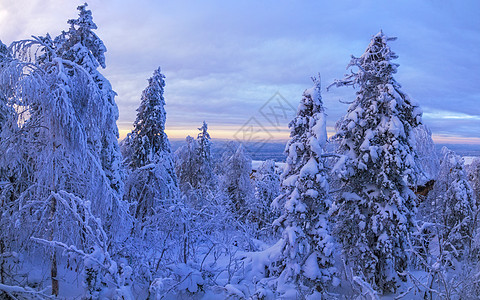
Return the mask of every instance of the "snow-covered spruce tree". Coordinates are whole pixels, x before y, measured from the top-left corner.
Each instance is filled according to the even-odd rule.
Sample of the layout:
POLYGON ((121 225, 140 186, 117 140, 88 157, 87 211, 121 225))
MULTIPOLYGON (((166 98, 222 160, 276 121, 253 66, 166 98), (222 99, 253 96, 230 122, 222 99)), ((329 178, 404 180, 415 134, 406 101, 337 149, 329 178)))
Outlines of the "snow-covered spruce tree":
POLYGON ((467 170, 468 178, 473 189, 475 194, 476 202, 477 207, 480 208, 480 157, 475 157, 477 158, 474 158, 471 164, 467 166, 467 170))
POLYGON ((148 78, 148 85, 142 93, 140 106, 137 110, 137 115, 132 132, 127 137, 123 147, 127 147, 126 153, 130 153, 130 156, 126 157, 126 161, 132 172, 129 177, 127 183, 127 188, 125 196, 129 201, 137 201, 136 217, 141 220, 145 217, 153 215, 157 206, 162 204, 160 202, 173 199, 176 195, 178 190, 173 158, 170 143, 165 132, 166 113, 164 108, 165 102, 163 95, 165 83, 164 76, 159 68, 154 71, 152 78, 148 78))
POLYGON ((19 184, 18 175, 12 184, 2 185, 2 195, 5 188, 19 187, 1 220, 16 226, 6 226, 11 250, 18 252, 35 264, 40 263, 39 256, 51 262, 52 293, 57 295, 59 290, 57 259, 56 251, 46 253, 30 241, 32 236, 47 242, 51 247, 61 243, 86 252, 98 243, 97 239, 84 231, 77 217, 86 218, 78 205, 93 206, 98 223, 108 229, 103 251, 115 249, 110 242, 122 240, 129 223, 126 205, 121 199, 120 166, 102 164, 105 152, 110 157, 120 157, 117 142, 116 116, 111 109, 116 108, 110 84, 95 70, 99 60, 103 61, 103 51, 98 57, 95 48, 104 44, 98 39, 91 40, 78 29, 88 25, 81 21, 88 15, 91 22, 91 13, 81 5, 79 22, 71 21, 71 30, 53 40, 48 36, 14 42, 11 47, 12 54, 7 66, 1 70, 1 88, 9 104, 15 107, 15 114, 8 119, 11 126, 2 128, 2 158, 0 168, 16 174, 26 174, 27 182, 19 184), (72 203, 73 209, 68 208, 67 202, 72 203))
POLYGON ((196 140, 191 136, 187 136, 185 140, 186 144, 178 148, 175 154, 175 166, 176 174, 178 179, 180 190, 183 192, 192 188, 197 185, 197 177, 196 179, 197 171, 197 164, 198 144, 196 140))
POLYGON ((428 200, 432 205, 431 220, 438 224, 439 231, 442 241, 444 241, 443 251, 448 251, 450 254, 445 256, 454 259, 465 258, 471 250, 471 244, 477 224, 474 224, 477 208, 473 189, 468 181, 462 158, 444 146, 442 149, 442 157, 439 174, 432 190, 429 195, 428 200))
POLYGON ((240 143, 237 148, 233 142, 229 142, 227 145, 228 150, 223 153, 219 168, 221 171, 219 178, 219 188, 223 194, 224 198, 224 202, 231 212, 236 213, 242 220, 246 217, 248 206, 253 196, 253 188, 250 176, 252 169, 251 159, 245 152, 245 147, 240 143))
POLYGON ((359 88, 356 98, 350 106, 347 113, 336 125, 337 132, 335 138, 339 143, 338 153, 343 155, 336 167, 344 189, 336 199, 334 216, 336 220, 335 233, 343 248, 348 264, 352 265, 355 271, 377 290, 383 293, 393 292, 397 289, 400 279, 404 280, 403 272, 407 266, 408 237, 413 228, 416 208, 415 195, 408 187, 414 185, 418 169, 416 164, 415 137, 413 129, 421 123, 421 109, 412 102, 409 97, 400 90, 401 86, 394 78, 398 65, 392 62, 397 56, 386 43, 395 39, 387 37, 383 32, 379 32, 372 39, 364 54, 358 58, 353 57, 348 67, 359 68, 342 79, 334 82, 334 86, 353 86, 359 88))
POLYGON ((211 143, 206 122, 204 121, 196 140, 189 136, 186 139, 186 144, 178 149, 175 153, 175 168, 179 183, 180 190, 189 200, 193 206, 198 208, 205 204, 213 195, 215 188, 216 179, 213 170, 213 161, 211 153, 211 143))
POLYGON ((211 152, 211 148, 212 144, 210 135, 208 132, 208 127, 206 122, 204 121, 202 125, 198 130, 200 131, 197 137, 197 141, 199 146, 198 150, 199 164, 199 177, 197 183, 198 187, 205 187, 213 189, 215 182, 213 174, 213 160, 211 152))
POLYGON ((278 210, 275 210, 270 206, 280 193, 280 177, 277 173, 275 167, 275 160, 265 160, 260 166, 255 174, 254 183, 254 200, 249 209, 249 219, 257 224, 260 231, 267 230, 267 233, 270 232, 266 227, 270 226, 275 219, 279 217, 278 210))
POLYGON ((281 176, 282 182, 282 191, 275 201, 274 205, 283 207, 281 216, 276 220, 274 225, 281 226, 283 232, 280 240, 274 247, 280 248, 280 254, 268 268, 271 277, 277 277, 277 292, 281 294, 292 285, 298 289, 297 297, 314 292, 324 292, 328 289, 334 278, 335 269, 333 266, 334 242, 330 232, 330 226, 328 220, 328 211, 331 204, 329 193, 323 148, 327 140, 325 114, 321 97, 321 91, 320 80, 314 79, 315 86, 305 91, 297 111, 297 116, 290 122, 289 126, 291 133, 285 151, 287 155, 286 167, 281 176))

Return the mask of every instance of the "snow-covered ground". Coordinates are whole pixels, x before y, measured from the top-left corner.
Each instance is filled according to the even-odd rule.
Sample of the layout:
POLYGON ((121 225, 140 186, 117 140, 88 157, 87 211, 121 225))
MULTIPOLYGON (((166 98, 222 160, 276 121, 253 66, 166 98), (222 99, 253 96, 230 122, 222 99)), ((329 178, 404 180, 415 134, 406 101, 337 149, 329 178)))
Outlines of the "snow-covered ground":
MULTIPOLYGON (((252 171, 255 172, 257 171, 264 161, 258 160, 252 160, 252 171)), ((285 166, 285 163, 283 162, 275 162, 275 166, 277 173, 281 173, 283 170, 285 166)))
POLYGON ((465 156, 463 157, 464 161, 465 166, 466 165, 470 165, 477 156, 465 156))

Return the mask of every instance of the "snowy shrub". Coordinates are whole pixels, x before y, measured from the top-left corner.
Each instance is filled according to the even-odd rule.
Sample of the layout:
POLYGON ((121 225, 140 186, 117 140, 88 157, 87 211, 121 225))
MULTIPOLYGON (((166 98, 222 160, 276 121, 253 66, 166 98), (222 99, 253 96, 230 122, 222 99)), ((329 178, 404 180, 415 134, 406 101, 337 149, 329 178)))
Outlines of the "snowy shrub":
POLYGON ((478 210, 473 195, 473 191, 467 180, 462 159, 453 152, 444 147, 442 151, 442 157, 438 175, 432 190, 429 194, 426 203, 424 220, 413 237, 414 246, 411 250, 414 256, 415 266, 424 270, 426 274, 421 276, 408 273, 413 285, 419 291, 430 298, 434 295, 441 298, 460 299, 469 299, 469 296, 478 294, 480 287, 478 280, 478 248, 475 244, 478 210), (470 291, 474 293, 470 295, 465 291, 470 291))
POLYGON ((118 263, 112 259, 108 249, 109 245, 108 237, 102 226, 100 219, 94 216, 91 210, 91 203, 64 191, 60 191, 59 193, 55 193, 50 196, 56 200, 57 212, 65 216, 69 219, 76 223, 77 227, 83 234, 83 238, 86 244, 83 248, 90 250, 82 250, 73 245, 68 245, 62 242, 40 238, 32 237, 33 241, 63 250, 63 254, 70 257, 75 256, 80 257, 80 263, 83 264, 83 280, 85 291, 84 296, 89 299, 106 298, 104 297, 113 298, 134 299, 131 293, 131 283, 132 268, 125 263, 118 263))

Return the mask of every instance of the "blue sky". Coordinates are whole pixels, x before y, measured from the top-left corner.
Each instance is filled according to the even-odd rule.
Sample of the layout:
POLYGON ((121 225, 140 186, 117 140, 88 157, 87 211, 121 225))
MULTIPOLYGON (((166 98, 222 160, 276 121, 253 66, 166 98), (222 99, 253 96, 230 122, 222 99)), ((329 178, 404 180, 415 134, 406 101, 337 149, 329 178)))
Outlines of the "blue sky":
MULTIPOLYGON (((363 53, 371 37, 381 29, 388 35, 399 37, 390 47, 400 56, 397 61, 400 65, 396 78, 403 88, 424 110, 424 122, 429 126, 438 142, 480 143, 480 7, 480 1, 278 1, 172 1, 138 0, 134 1, 95 0, 88 3, 98 27, 97 33, 107 46, 107 68, 102 72, 111 82, 118 95, 116 99, 120 112, 118 124, 123 135, 130 129, 135 117, 141 93, 154 69, 160 65, 166 76, 167 132, 171 138, 182 138, 189 134, 194 135, 204 119, 208 122, 213 137, 230 138, 243 138, 243 129, 254 126, 267 138, 284 139, 288 137, 287 124, 293 110, 278 118, 274 125, 266 110, 276 103, 284 103, 286 108, 296 107, 304 90, 312 85, 310 77, 320 73, 325 86, 344 75, 351 55, 359 56, 363 53)), ((41 0, 0 0, 0 39, 5 43, 47 33, 55 36, 68 27, 65 20, 77 17, 76 6, 83 1, 41 0)), ((338 100, 351 101, 354 97, 354 90, 350 88, 332 89, 328 92, 324 88, 323 99, 327 110, 329 131, 333 131, 333 124, 346 112, 347 106, 338 100)))

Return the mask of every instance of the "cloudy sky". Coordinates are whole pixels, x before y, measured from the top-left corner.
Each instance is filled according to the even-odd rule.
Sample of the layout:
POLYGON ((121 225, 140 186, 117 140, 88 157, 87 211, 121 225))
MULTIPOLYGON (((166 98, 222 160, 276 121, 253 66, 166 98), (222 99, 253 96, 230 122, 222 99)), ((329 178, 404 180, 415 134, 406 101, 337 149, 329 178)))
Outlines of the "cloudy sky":
MULTIPOLYGON (((351 55, 360 56, 373 35, 382 29, 387 35, 399 37, 390 47, 400 56, 397 61, 400 65, 396 78, 403 88, 424 110, 424 121, 431 129, 437 142, 480 143, 480 1, 415 0, 411 1, 288 1, 279 0, 263 1, 226 1, 92 0, 88 3, 98 27, 97 33, 107 47, 107 68, 102 71, 111 82, 118 95, 116 99, 120 112, 118 124, 123 136, 132 127, 141 93, 154 69, 160 66, 166 76, 167 132, 171 138, 184 138, 187 134, 194 135, 203 120, 208 121, 212 137, 246 139, 253 137, 265 139, 284 139, 288 137, 287 124, 304 90, 312 85, 311 77, 320 74, 325 87, 335 79, 343 77, 351 55)), ((84 1, 44 0, 0 0, 0 39, 6 44, 35 35, 43 35, 48 32, 53 36, 68 28, 66 20, 77 16, 76 6, 84 1)), ((324 88, 323 97, 327 110, 329 131, 332 132, 334 122, 346 112, 347 105, 340 102, 352 101, 355 91, 350 88, 333 88, 328 92, 324 88)))

